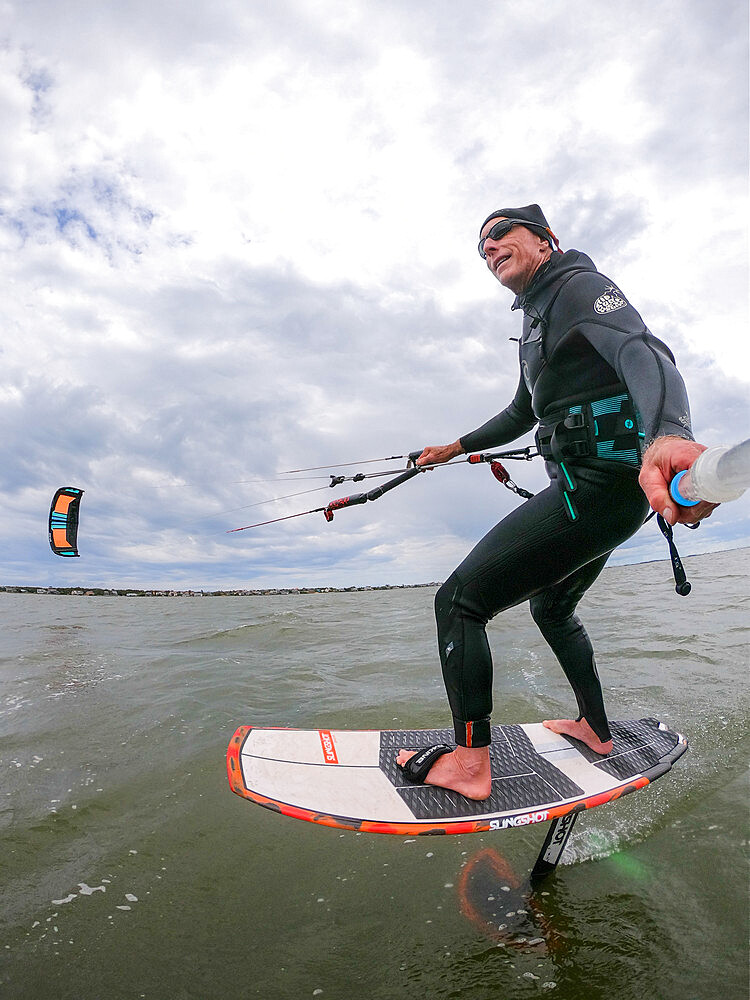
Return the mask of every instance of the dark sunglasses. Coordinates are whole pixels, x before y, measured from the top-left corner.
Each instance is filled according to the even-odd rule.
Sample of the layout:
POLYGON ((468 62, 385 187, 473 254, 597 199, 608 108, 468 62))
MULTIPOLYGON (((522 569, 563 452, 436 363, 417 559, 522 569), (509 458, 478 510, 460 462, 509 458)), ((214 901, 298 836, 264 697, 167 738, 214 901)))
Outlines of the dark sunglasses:
POLYGON ((503 219, 493 225, 485 237, 480 240, 478 246, 479 255, 486 260, 486 254, 484 251, 484 245, 487 239, 498 240, 505 236, 515 225, 522 225, 539 232, 543 233, 545 238, 551 235, 557 245, 557 240, 550 232, 539 225, 520 219, 503 219))
POLYGON ((486 260, 486 254, 484 251, 484 246, 487 239, 498 240, 505 236, 514 226, 519 224, 519 221, 504 219, 493 225, 485 237, 479 241, 478 248, 479 253, 482 258, 486 260))

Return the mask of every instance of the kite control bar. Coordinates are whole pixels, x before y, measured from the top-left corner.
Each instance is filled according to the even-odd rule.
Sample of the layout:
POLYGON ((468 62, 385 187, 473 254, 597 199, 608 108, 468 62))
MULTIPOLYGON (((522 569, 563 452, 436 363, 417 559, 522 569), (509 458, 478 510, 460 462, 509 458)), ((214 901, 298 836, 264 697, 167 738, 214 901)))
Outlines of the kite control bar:
MULTIPOLYGON (((332 501, 323 511, 326 519, 329 523, 333 520, 335 511, 348 507, 379 499, 384 494, 432 467, 427 466, 419 467, 414 465, 396 477, 366 493, 360 493, 332 501)), ((414 461, 421 452, 416 452, 414 461)), ((409 456, 411 462, 413 456, 409 456)))
MULTIPOLYGON (((472 464, 488 463, 496 479, 516 494, 527 499, 534 495, 517 486, 499 460, 503 458, 530 461, 539 453, 531 447, 498 453, 470 454, 463 459, 438 465, 417 466, 416 462, 423 451, 414 451, 405 456, 391 456, 392 459, 408 457, 407 469, 391 479, 367 492, 355 494, 334 500, 326 506, 233 529, 226 533, 237 532, 310 514, 322 512, 328 522, 332 521, 336 511, 378 499, 388 492, 424 472, 448 465, 453 465, 465 462, 472 464)), ((334 487, 348 481, 358 482, 368 478, 389 474, 385 473, 359 473, 350 477, 331 475, 330 487, 334 487)), ((297 471, 313 471, 305 469, 297 471)))
MULTIPOLYGON (((409 468, 395 478, 366 493, 356 494, 333 501, 323 512, 328 523, 333 520, 334 512, 343 508, 377 500, 387 492, 406 482, 421 473, 439 467, 435 465, 416 466, 416 462, 422 451, 416 451, 408 454, 409 468)), ((495 478, 509 489, 525 499, 531 498, 533 494, 517 486, 510 477, 508 472, 500 462, 498 458, 530 460, 538 453, 528 446, 527 448, 495 454, 470 454, 463 461, 473 464, 488 463, 495 478)), ((345 481, 345 477, 332 477, 332 486, 345 481)), ((368 477, 361 473, 351 478, 354 482, 368 477)))

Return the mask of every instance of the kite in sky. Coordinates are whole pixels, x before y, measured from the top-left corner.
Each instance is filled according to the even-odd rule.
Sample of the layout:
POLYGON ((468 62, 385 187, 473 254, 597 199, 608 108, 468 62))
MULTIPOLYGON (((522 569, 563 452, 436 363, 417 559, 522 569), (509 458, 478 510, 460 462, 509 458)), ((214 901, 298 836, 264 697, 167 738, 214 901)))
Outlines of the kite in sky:
POLYGON ((77 537, 78 533, 80 503, 84 490, 72 487, 64 487, 57 490, 52 501, 49 518, 49 540, 53 553, 63 557, 78 557, 77 537))

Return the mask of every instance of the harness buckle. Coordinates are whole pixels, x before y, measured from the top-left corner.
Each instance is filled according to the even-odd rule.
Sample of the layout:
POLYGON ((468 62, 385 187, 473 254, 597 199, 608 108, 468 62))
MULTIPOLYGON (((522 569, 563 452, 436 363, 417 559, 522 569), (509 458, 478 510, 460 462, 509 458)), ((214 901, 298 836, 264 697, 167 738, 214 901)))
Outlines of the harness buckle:
POLYGON ((565 428, 573 430, 583 428, 587 426, 586 418, 583 412, 570 414, 563 421, 565 428))
POLYGON ((583 440, 579 440, 575 441, 568 441, 563 447, 563 451, 570 457, 578 458, 581 457, 585 457, 591 454, 591 449, 588 442, 583 440))

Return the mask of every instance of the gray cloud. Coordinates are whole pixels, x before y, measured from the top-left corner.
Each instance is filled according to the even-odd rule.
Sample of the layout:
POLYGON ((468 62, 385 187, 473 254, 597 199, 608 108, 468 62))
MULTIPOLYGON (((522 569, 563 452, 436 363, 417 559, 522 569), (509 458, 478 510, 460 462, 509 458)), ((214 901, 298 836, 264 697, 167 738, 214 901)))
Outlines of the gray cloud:
MULTIPOLYGON (((333 4, 326 19, 301 4, 176 4, 17 5, 0 67, 6 97, 0 108, 5 137, 0 206, 4 323, 1 400, 6 582, 86 581, 148 585, 399 582, 443 578, 465 551, 515 500, 482 469, 458 468, 427 474, 375 503, 341 512, 329 526, 320 514, 233 536, 225 529, 322 505, 358 484, 260 506, 260 500, 320 486, 320 480, 276 478, 283 469, 389 455, 457 437, 502 408, 516 387, 518 322, 507 295, 484 274, 475 250, 477 224, 495 205, 541 201, 563 246, 583 249, 626 290, 652 329, 674 348, 690 388, 695 422, 708 443, 737 440, 747 426, 747 362, 738 357, 732 378, 703 337, 704 316, 716 308, 729 352, 744 321, 741 216, 717 219, 718 191, 740 190, 746 176, 746 113, 744 15, 727 2, 721 19, 700 4, 638 2, 621 9, 605 2, 460 8, 452 3, 333 4), (46 508, 56 485, 85 487, 82 521, 84 559, 63 565, 46 550, 46 508), (713 253, 682 244, 676 260, 671 225, 694 199, 713 253)), ((747 541, 747 513, 742 501, 725 508, 687 546, 747 541)), ((662 540, 642 534, 623 548, 620 558, 663 558, 662 540)), ((510 470, 527 489, 543 488, 542 468, 523 464, 510 470)))

